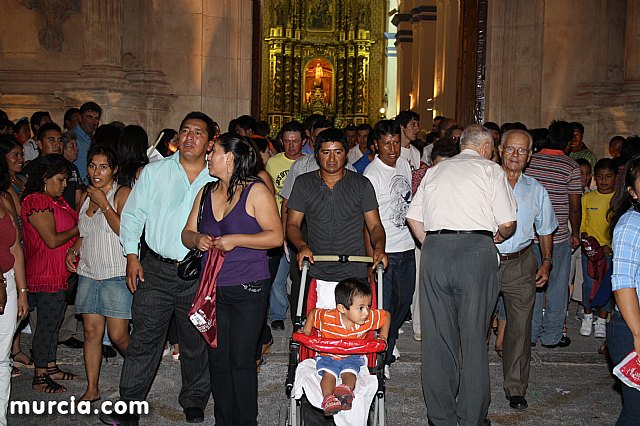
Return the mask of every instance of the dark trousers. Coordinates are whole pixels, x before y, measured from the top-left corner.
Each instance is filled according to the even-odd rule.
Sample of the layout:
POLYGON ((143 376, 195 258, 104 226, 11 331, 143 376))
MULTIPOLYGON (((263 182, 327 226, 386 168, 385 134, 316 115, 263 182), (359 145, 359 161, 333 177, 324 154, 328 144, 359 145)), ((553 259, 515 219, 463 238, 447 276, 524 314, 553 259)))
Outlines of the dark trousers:
MULTIPOLYGON (((628 326, 619 311, 615 310, 607 327, 607 345, 612 360, 614 364, 620 363, 630 352, 634 350, 634 338, 628 326)), ((615 426, 628 426, 640 424, 640 392, 622 383, 621 385, 623 402, 622 409, 615 426)))
POLYGON ((188 318, 188 312, 193 303, 199 280, 184 281, 177 276, 177 266, 162 262, 150 256, 146 256, 141 260, 146 282, 139 282, 133 299, 132 310, 133 329, 128 348, 126 352, 120 380, 120 393, 122 400, 128 401, 145 399, 153 382, 162 354, 171 317, 175 313, 178 341, 180 345, 180 358, 182 385, 179 397, 179 404, 184 408, 196 407, 204 409, 208 402, 210 391, 207 356, 206 350, 207 344, 188 318))
POLYGON ((257 403, 258 385, 255 357, 255 349, 260 335, 263 316, 264 291, 266 291, 269 279, 239 285, 218 287, 216 304, 218 348, 208 348, 210 378, 214 402, 215 425, 220 426, 257 425, 258 407, 257 403))
POLYGON ((391 321, 388 339, 388 348, 386 358, 386 364, 390 364, 396 360, 392 353, 396 341, 398 336, 398 331, 402 325, 410 309, 415 288, 416 265, 415 260, 415 249, 403 252, 388 253, 389 262, 388 267, 383 276, 383 308, 391 313, 391 321))
POLYGON ((55 362, 57 358, 57 351, 59 332, 64 316, 66 305, 64 291, 50 293, 46 292, 38 292, 34 293, 37 303, 38 311, 35 334, 33 338, 32 348, 35 367, 40 368, 46 368, 49 362, 55 362))
POLYGON ((504 389, 507 398, 514 396, 525 396, 528 385, 530 367, 531 347, 530 341, 531 337, 531 323, 536 292, 535 277, 537 266, 534 252, 530 249, 518 258, 501 262, 499 277, 500 291, 503 295, 506 314, 506 326, 503 344, 503 365, 504 389))
POLYGON ((498 286, 498 269, 497 250, 491 238, 476 234, 448 234, 444 235, 428 235, 423 243, 420 268, 420 309, 422 332, 422 383, 429 420, 435 425, 482 425, 490 402, 490 382, 486 338, 492 312, 497 300, 498 286))

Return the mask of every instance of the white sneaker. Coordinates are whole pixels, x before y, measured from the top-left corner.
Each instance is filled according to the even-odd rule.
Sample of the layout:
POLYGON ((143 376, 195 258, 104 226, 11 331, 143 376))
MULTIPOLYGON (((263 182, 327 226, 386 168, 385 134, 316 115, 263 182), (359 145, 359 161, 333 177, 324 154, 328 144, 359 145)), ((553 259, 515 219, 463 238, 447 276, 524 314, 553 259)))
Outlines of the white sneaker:
POLYGON ((398 350, 396 345, 394 345, 394 350, 393 348, 392 355, 397 359, 401 358, 400 357, 400 351, 398 350))
POLYGON ((401 328, 399 328, 398 331, 398 335, 401 335, 405 333, 403 329, 401 328))
POLYGON ((29 324, 27 324, 24 328, 21 333, 28 334, 32 334, 32 332, 31 328, 29 324))
POLYGON ((580 335, 585 336, 590 336, 592 331, 593 321, 593 314, 585 314, 579 331, 580 335))
POLYGON ((168 343, 166 343, 166 345, 163 351, 162 355, 163 357, 167 356, 172 352, 172 348, 170 344, 168 343))
POLYGON ((386 379, 390 379, 390 369, 389 365, 385 365, 384 368, 384 376, 386 379))
POLYGON ((606 319, 601 318, 597 318, 594 328, 594 337, 597 338, 606 338, 606 319))
POLYGON ((415 341, 421 341, 422 339, 421 333, 414 333, 413 337, 415 341))

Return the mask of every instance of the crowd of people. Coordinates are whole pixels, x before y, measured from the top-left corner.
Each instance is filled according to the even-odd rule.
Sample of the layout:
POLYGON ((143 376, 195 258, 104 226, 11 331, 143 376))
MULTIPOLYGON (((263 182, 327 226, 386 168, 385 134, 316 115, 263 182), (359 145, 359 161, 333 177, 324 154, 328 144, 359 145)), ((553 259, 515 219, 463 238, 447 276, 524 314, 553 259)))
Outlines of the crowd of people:
MULTIPOLYGON (((273 341, 272 332, 284 330, 288 318, 295 323, 300 291, 302 260, 311 261, 308 279, 315 279, 319 300, 305 331, 329 321, 339 335, 362 335, 361 324, 380 327, 387 344, 384 375, 390 377, 399 354, 398 337, 405 319, 412 318, 414 339, 422 342, 422 383, 430 424, 486 424, 490 400, 487 337, 492 327, 497 335, 495 350, 502 359, 505 395, 514 410, 525 410, 532 346, 565 347, 572 343, 567 323, 569 300, 579 301, 579 334, 603 339, 600 351, 619 363, 632 349, 640 350, 640 250, 640 137, 613 136, 608 144, 610 156, 600 159, 585 145, 583 124, 555 120, 547 128, 529 129, 522 123, 460 125, 453 118, 435 117, 429 131, 420 131, 420 114, 408 110, 376 123, 355 123, 338 130, 328 118, 315 114, 275 129, 244 114, 230 122, 226 133, 204 112, 190 112, 175 129, 164 128, 153 145, 143 127, 115 122, 99 125, 103 110, 94 101, 66 111, 62 129, 45 110, 13 122, 0 110, 0 264, 3 274, 0 290, 0 424, 5 424, 11 378, 32 367, 34 392, 66 393, 64 382, 79 377, 57 367, 57 345, 83 348, 87 388, 79 400, 100 400, 99 375, 104 352, 115 349, 124 359, 119 388, 121 401, 145 401, 168 340, 181 367, 182 387, 178 399, 188 422, 202 422, 209 397, 213 394, 215 422, 220 425, 257 424, 258 372, 273 341), (192 248, 203 253, 202 265, 215 250, 225 254, 216 279, 217 345, 210 346, 188 318, 200 278, 183 278, 178 269, 192 248), (384 266, 383 313, 370 309, 366 283, 374 279, 374 266, 384 266), (314 255, 371 255, 374 265, 314 261, 314 255), (20 330, 28 324, 34 336, 29 356, 20 341, 20 330), (74 337, 78 319, 82 320, 83 342, 74 337)), ((350 376, 336 385, 341 369, 323 359, 323 408, 328 415, 350 408, 356 381, 350 376)), ((623 384, 623 407, 618 424, 640 423, 640 394, 623 384)), ((138 424, 137 413, 100 415, 106 424, 138 424)))

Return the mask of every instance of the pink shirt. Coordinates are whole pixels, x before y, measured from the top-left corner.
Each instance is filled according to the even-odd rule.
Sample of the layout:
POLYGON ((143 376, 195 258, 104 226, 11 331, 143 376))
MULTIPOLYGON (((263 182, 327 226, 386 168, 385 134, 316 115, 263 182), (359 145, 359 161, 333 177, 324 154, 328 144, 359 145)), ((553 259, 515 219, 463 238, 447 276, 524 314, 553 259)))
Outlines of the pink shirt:
POLYGON ((67 270, 65 264, 66 250, 74 244, 76 237, 54 249, 48 248, 38 232, 31 224, 28 219, 33 213, 45 211, 53 212, 55 221, 56 232, 65 232, 78 224, 78 215, 61 196, 56 202, 49 196, 38 193, 34 193, 27 196, 22 202, 21 216, 22 220, 24 237, 24 249, 27 283, 30 292, 57 292, 68 288, 67 280, 70 274, 67 270))

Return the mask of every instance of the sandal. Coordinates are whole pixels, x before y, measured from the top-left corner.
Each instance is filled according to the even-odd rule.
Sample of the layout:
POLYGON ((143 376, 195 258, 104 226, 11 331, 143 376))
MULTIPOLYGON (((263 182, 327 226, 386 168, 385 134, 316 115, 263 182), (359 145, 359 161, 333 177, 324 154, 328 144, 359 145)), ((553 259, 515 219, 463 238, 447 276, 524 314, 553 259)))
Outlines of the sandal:
POLYGON ((77 375, 73 374, 72 373, 60 370, 58 366, 57 365, 53 367, 47 367, 47 373, 50 377, 51 376, 58 374, 62 374, 62 377, 59 377, 55 378, 51 377, 51 379, 60 380, 73 380, 77 378, 77 375))
POLYGON ((16 367, 25 368, 34 368, 34 366, 32 358, 27 355, 23 352, 22 351, 18 351, 18 352, 11 354, 10 359, 13 360, 14 364, 16 367), (23 360, 26 359, 26 362, 17 360, 18 357, 21 357, 23 360))
POLYGON ((22 374, 21 370, 15 367, 12 367, 11 376, 13 378, 20 377, 22 374))
POLYGON ((495 348, 495 351, 496 353, 499 358, 503 358, 503 349, 495 348))
POLYGON ((341 384, 335 388, 333 395, 341 402, 341 410, 350 410, 352 407, 352 403, 354 398, 354 394, 352 390, 345 384, 341 384))
POLYGON ((331 416, 337 414, 341 409, 342 404, 336 397, 335 395, 331 394, 324 397, 322 403, 321 408, 324 412, 325 416, 331 416))
POLYGON ((53 380, 47 373, 44 373, 39 376, 34 376, 32 383, 32 389, 39 392, 48 393, 62 393, 66 392, 66 388, 53 380), (43 387, 36 387, 36 386, 46 385, 43 387))

